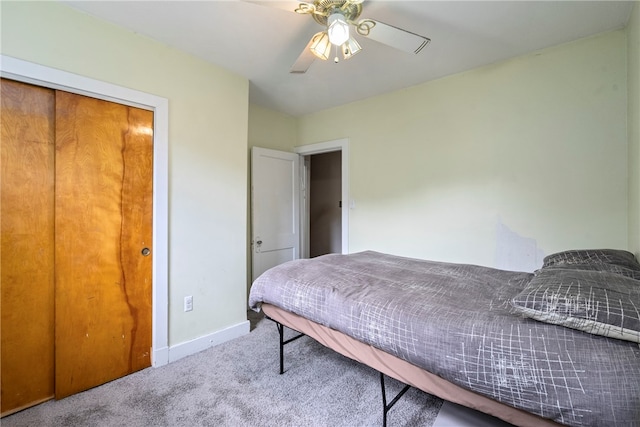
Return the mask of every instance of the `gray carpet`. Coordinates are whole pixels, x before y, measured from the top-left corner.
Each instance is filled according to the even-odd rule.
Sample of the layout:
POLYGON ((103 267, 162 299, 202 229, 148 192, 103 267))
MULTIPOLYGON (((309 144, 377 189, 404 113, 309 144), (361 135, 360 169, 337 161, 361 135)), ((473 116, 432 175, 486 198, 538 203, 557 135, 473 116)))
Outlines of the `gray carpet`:
MULTIPOLYGON (((2 427, 24 426, 282 426, 382 426, 382 416, 379 374, 374 370, 335 353, 306 336, 285 347, 285 375, 278 375, 278 357, 277 332, 274 322, 260 319, 250 334, 158 368, 150 368, 65 399, 45 403, 2 419, 2 427)), ((388 426, 432 426, 443 401, 412 388, 389 412, 388 426)), ((388 396, 403 388, 399 382, 389 379, 387 383, 388 396)))

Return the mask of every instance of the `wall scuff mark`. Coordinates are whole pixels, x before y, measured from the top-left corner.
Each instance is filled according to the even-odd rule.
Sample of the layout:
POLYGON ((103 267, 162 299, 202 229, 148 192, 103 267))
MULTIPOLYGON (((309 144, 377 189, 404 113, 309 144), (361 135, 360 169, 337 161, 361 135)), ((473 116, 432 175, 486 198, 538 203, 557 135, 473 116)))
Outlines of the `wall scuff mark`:
POLYGON ((544 256, 544 252, 538 248, 536 239, 524 237, 513 231, 509 227, 503 223, 501 218, 498 216, 496 227, 496 245, 495 264, 496 268, 507 270, 532 272, 541 267, 544 256))

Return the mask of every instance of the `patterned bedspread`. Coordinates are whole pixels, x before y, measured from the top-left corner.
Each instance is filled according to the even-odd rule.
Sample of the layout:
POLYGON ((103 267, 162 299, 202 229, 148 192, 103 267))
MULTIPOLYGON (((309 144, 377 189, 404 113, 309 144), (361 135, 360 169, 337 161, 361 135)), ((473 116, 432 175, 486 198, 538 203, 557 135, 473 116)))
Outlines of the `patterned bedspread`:
POLYGON ((255 281, 250 292, 249 305, 256 310, 264 301, 344 333, 434 373, 453 383, 506 404, 570 426, 640 426, 640 346, 636 343, 603 337, 522 317, 514 313, 509 301, 524 288, 534 276, 530 273, 512 272, 471 265, 453 264, 405 258, 368 251, 349 255, 328 255, 308 260, 296 260, 276 267, 266 272, 255 281))

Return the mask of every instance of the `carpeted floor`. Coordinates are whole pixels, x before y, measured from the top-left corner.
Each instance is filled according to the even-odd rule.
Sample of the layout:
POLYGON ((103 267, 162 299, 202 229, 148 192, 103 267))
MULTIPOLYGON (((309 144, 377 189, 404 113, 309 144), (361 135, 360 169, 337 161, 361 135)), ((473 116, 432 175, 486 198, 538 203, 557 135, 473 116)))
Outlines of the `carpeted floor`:
MULTIPOLYGON (((251 320, 255 326, 250 334, 158 368, 150 368, 59 401, 52 401, 1 419, 2 427, 25 426, 300 426, 382 426, 382 414, 379 375, 376 371, 333 352, 306 336, 285 347, 285 374, 278 375, 278 334, 274 323, 255 315, 251 320)), ((443 401, 411 388, 389 413, 388 426, 432 426, 443 401)), ((389 397, 401 389, 403 385, 390 378, 387 382, 389 397)))

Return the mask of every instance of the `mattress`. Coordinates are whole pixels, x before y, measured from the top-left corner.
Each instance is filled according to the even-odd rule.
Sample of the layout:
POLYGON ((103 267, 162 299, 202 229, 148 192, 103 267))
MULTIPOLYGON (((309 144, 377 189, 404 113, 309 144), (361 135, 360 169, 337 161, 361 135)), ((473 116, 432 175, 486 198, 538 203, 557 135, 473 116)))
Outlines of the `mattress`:
POLYGON ((634 426, 640 424, 640 349, 637 343, 604 337, 528 318, 515 312, 511 303, 515 296, 522 293, 535 276, 530 273, 504 271, 478 266, 411 259, 368 251, 349 255, 328 255, 308 260, 296 260, 273 268, 258 278, 252 286, 249 303, 255 309, 264 303, 276 306, 403 360, 470 392, 551 421, 571 426, 620 425, 634 426))

